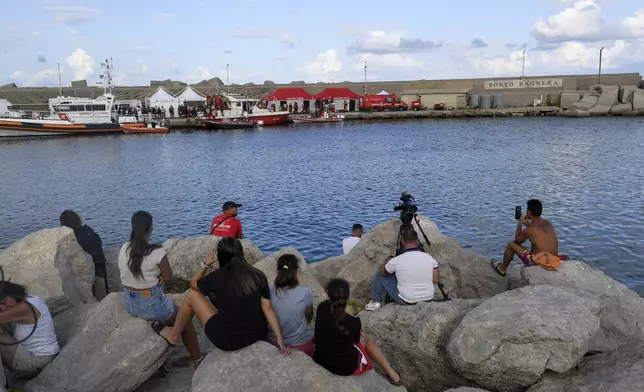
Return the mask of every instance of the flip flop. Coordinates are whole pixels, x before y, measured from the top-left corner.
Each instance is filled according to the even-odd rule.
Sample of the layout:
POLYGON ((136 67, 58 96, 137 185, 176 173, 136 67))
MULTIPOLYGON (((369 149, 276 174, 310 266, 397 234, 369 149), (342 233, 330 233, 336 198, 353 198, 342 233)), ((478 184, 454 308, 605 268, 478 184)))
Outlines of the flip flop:
POLYGON ((151 323, 151 327, 154 331, 154 332, 165 340, 169 346, 174 347, 175 347, 175 344, 173 344, 164 336, 160 333, 166 328, 166 324, 161 322, 155 321, 151 323))
POLYGON ((493 258, 490 261, 492 267, 500 276, 505 277, 506 275, 506 273, 501 272, 498 268, 501 264, 502 263, 497 261, 499 260, 493 258), (496 265, 495 262, 498 262, 496 265))
POLYGON ((402 377, 399 372, 399 380, 396 382, 395 383, 389 375, 387 375, 388 382, 392 385, 395 386, 401 386, 402 384, 402 377))

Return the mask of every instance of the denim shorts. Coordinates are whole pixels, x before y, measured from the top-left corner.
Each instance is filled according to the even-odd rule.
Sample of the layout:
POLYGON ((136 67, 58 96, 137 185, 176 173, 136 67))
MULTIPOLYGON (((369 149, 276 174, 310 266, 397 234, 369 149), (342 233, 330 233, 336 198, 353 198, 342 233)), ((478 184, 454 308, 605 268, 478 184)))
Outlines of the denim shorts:
POLYGON ((124 287, 125 306, 128 313, 134 316, 151 321, 167 322, 172 318, 174 311, 174 304, 165 294, 163 290, 159 285, 144 291, 131 291, 124 287))

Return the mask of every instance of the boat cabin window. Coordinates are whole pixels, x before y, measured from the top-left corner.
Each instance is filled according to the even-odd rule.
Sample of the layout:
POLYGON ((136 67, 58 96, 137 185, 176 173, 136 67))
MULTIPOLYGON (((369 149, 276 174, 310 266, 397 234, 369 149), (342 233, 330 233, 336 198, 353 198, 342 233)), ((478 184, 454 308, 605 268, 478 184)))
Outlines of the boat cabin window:
POLYGON ((105 111, 107 106, 103 104, 101 105, 59 105, 55 107, 58 111, 67 112, 76 112, 105 111))

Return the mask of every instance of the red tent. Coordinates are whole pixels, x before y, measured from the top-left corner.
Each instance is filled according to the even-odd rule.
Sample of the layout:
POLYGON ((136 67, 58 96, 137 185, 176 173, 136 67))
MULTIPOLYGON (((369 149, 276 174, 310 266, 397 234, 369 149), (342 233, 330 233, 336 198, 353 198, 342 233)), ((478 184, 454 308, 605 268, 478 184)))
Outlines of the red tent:
POLYGON ((320 100, 356 100, 360 98, 360 95, 347 88, 326 88, 319 93, 315 95, 315 99, 320 100))
POLYGON ((301 88, 282 88, 278 89, 264 97, 263 100, 268 101, 276 101, 299 100, 315 100, 314 96, 305 90, 301 88))

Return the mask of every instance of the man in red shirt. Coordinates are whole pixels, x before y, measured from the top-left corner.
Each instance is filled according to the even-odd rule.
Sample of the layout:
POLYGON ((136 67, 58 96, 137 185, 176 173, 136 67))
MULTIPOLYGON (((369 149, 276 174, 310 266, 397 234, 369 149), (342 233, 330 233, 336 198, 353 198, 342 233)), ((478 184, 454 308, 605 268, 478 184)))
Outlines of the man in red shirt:
POLYGON ((235 217, 238 215, 238 208, 243 205, 232 201, 228 201, 223 204, 223 213, 213 219, 210 229, 210 234, 219 237, 231 237, 239 239, 243 239, 242 226, 241 221, 235 217))

